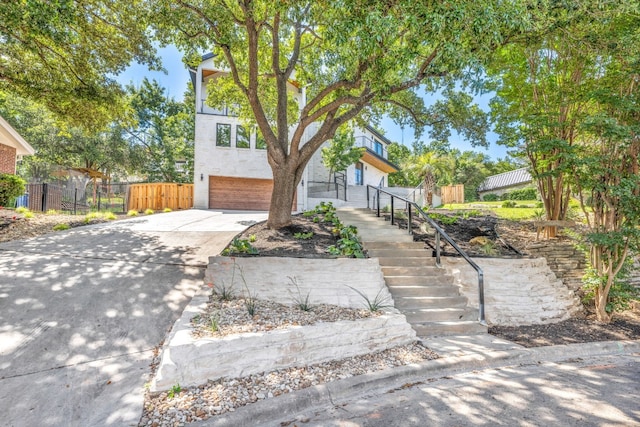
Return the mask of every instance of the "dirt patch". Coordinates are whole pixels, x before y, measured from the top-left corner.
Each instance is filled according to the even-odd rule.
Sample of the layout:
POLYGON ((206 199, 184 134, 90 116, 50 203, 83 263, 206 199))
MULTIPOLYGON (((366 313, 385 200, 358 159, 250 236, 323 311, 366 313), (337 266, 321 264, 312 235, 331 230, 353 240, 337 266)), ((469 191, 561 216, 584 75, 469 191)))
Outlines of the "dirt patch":
MULTIPOLYGON (((332 223, 315 222, 310 218, 299 215, 294 215, 290 226, 277 230, 269 229, 264 222, 253 225, 242 233, 238 238, 247 240, 258 252, 258 256, 288 257, 301 258, 334 258, 327 252, 327 248, 337 242, 337 237, 332 233, 333 227, 332 223)), ((242 256, 246 254, 234 254, 234 256, 242 256)))
POLYGON ((488 329, 490 334, 515 342, 526 347, 530 347, 615 340, 640 340, 640 310, 636 308, 615 315, 614 320, 608 324, 597 322, 594 315, 590 314, 583 318, 575 318, 552 324, 521 326, 508 327, 504 326, 493 326, 488 329))

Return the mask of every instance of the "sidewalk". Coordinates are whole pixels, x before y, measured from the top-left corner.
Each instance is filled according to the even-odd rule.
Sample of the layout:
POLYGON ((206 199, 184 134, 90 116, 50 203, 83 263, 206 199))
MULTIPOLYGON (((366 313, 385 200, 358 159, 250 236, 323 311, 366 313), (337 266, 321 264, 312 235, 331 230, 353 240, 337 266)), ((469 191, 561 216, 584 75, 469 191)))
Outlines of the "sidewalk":
POLYGON ((612 341, 528 348, 488 335, 474 335, 472 336, 455 336, 427 339, 423 344, 440 354, 441 358, 413 365, 395 368, 315 386, 278 397, 257 402, 238 409, 234 412, 224 414, 204 421, 188 424, 194 427, 211 427, 234 426, 240 427, 273 426, 276 422, 303 412, 310 412, 315 408, 334 405, 340 401, 371 395, 382 394, 405 385, 434 378, 440 378, 460 373, 498 367, 560 361, 573 358, 615 355, 630 355, 640 352, 640 341, 612 341))

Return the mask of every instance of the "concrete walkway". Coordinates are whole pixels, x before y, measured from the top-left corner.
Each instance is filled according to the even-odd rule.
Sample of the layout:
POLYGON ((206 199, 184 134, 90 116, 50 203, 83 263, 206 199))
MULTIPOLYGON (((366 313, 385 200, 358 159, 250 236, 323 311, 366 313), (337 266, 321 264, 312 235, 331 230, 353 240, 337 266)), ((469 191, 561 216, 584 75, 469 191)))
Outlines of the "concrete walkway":
POLYGON ((0 244, 0 409, 3 426, 116 426, 137 425, 142 409, 144 386, 149 380, 150 365, 154 352, 201 283, 208 256, 217 254, 237 234, 251 224, 266 218, 266 213, 248 213, 190 210, 149 216, 79 228, 26 240, 0 244))

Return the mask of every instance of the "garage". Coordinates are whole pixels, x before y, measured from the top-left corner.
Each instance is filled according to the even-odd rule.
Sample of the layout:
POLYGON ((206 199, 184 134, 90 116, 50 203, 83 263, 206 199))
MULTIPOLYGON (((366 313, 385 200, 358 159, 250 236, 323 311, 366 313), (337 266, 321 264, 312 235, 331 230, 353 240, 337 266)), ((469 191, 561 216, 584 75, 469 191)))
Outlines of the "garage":
POLYGON ((273 187, 273 181, 270 179, 260 179, 214 176, 209 176, 209 209, 216 209, 243 210, 257 210, 264 211, 269 210, 271 195, 273 187))

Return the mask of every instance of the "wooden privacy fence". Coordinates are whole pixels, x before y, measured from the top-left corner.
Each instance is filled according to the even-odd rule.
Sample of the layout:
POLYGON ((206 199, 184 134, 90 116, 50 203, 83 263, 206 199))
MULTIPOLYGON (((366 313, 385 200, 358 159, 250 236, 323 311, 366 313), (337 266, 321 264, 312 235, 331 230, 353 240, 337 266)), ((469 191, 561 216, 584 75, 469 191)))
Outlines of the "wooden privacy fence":
POLYGON ((194 188, 193 184, 159 183, 149 183, 145 184, 134 184, 130 185, 128 202, 128 209, 142 211, 147 209, 160 210, 167 208, 174 210, 189 209, 193 207, 193 198, 194 188))
POLYGON ((61 210, 62 206, 63 192, 61 187, 56 185, 44 183, 45 184, 28 184, 26 188, 28 195, 28 208, 33 211, 45 212, 48 210, 61 210))
POLYGON ((441 194, 442 204, 457 203, 464 203, 464 184, 453 185, 449 186, 441 187, 441 194))

